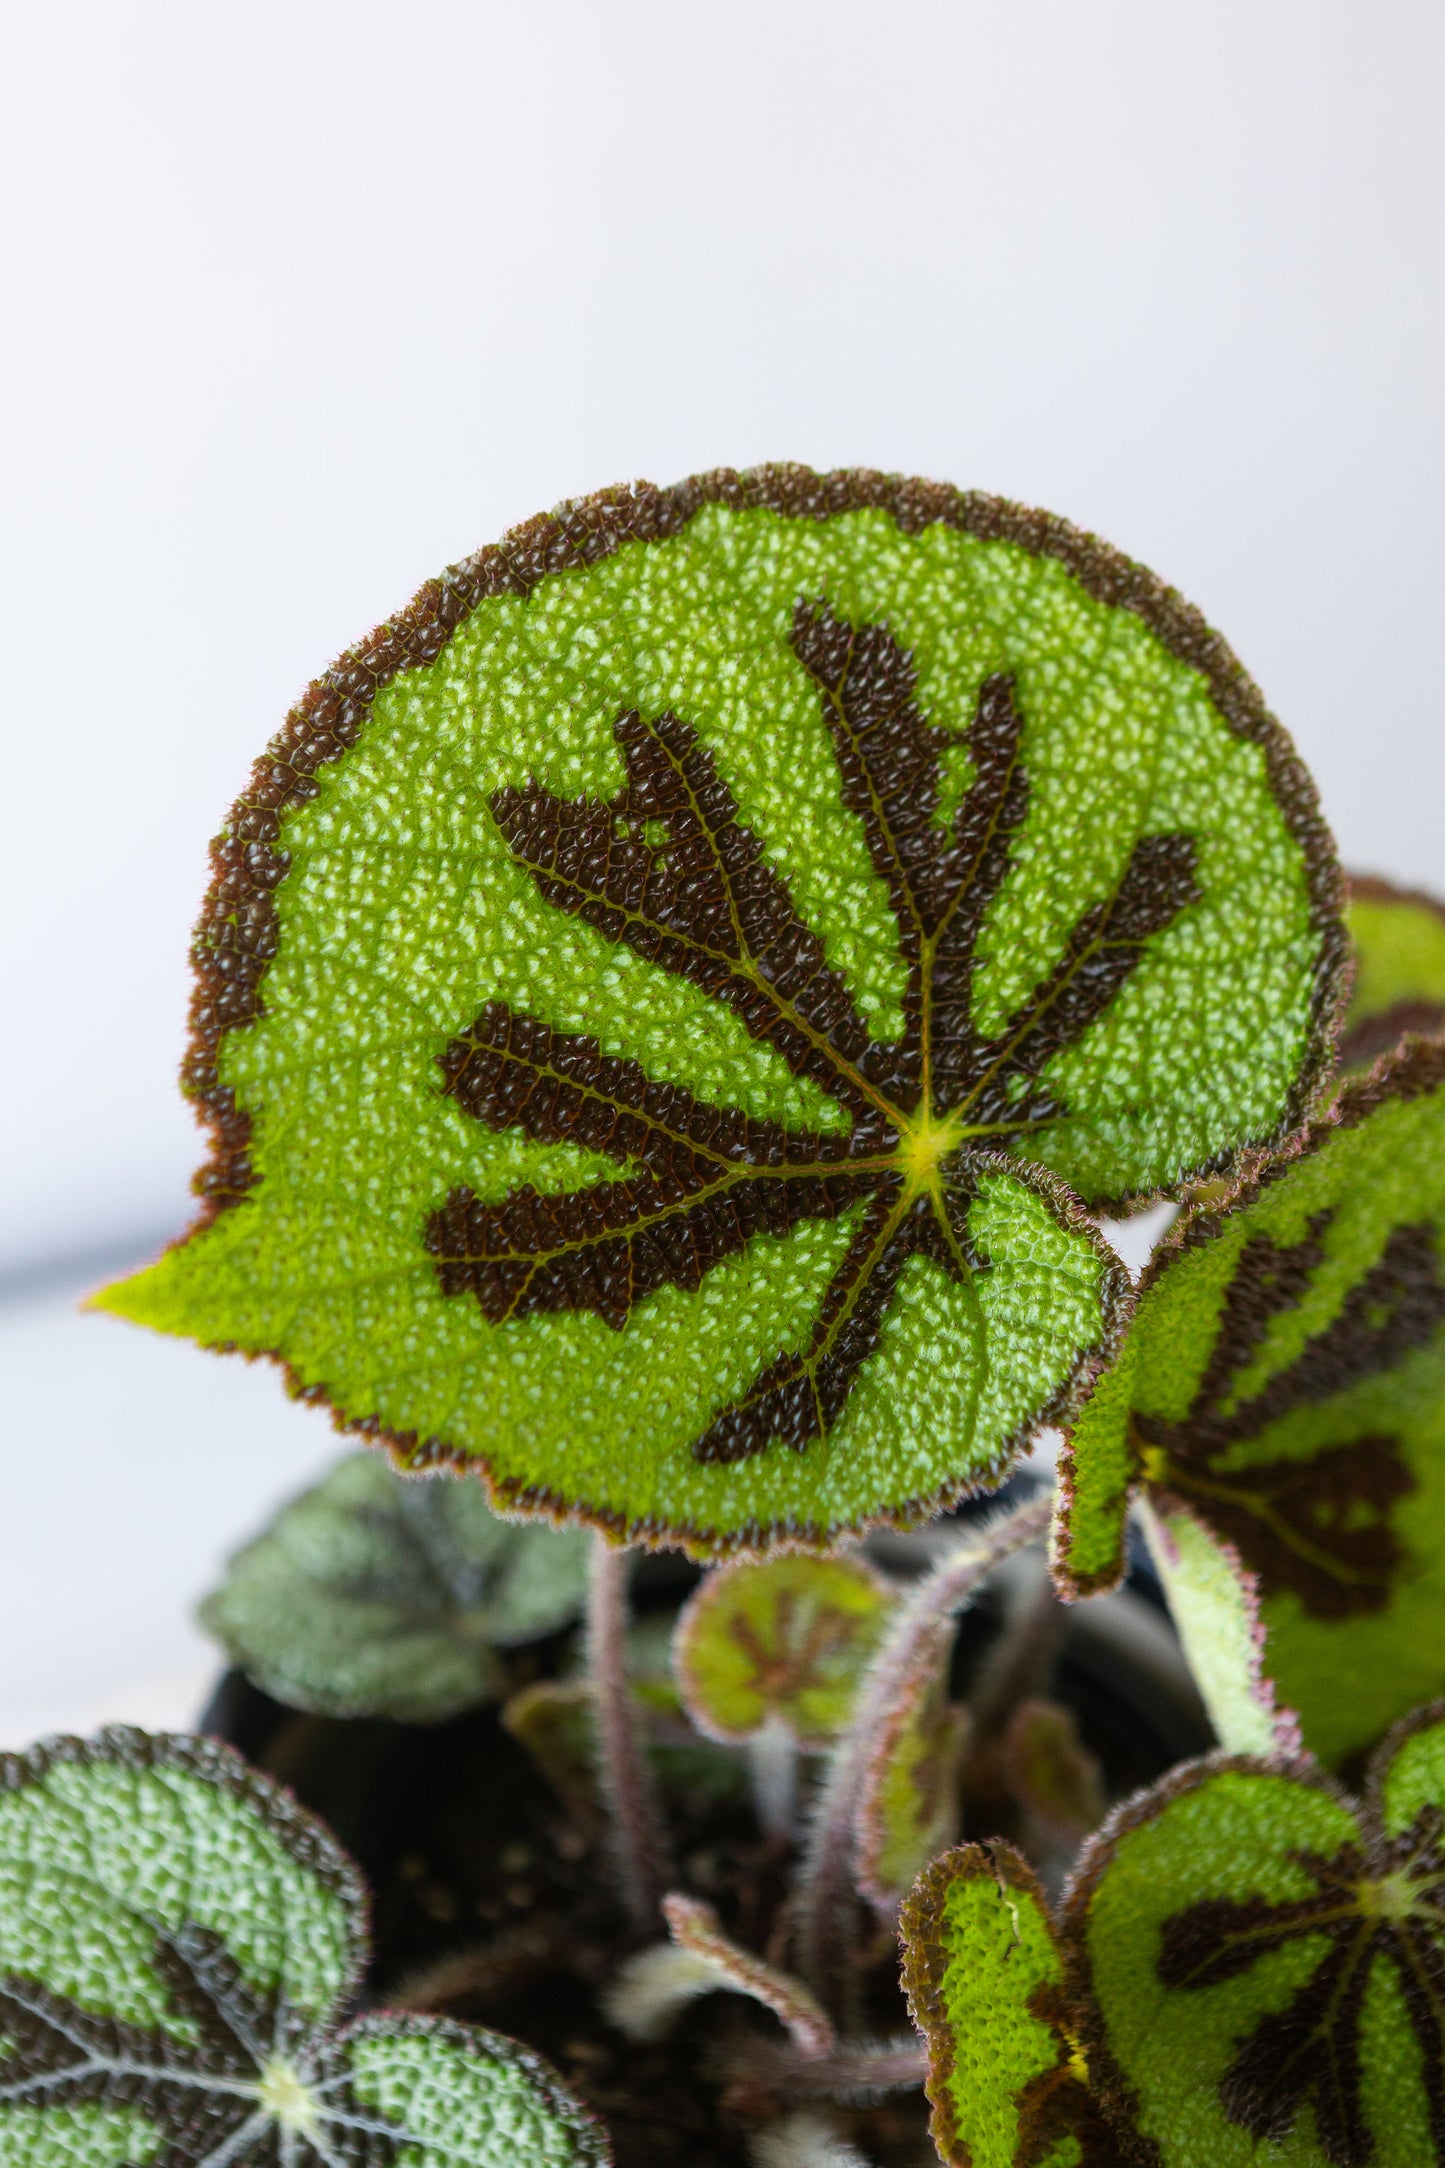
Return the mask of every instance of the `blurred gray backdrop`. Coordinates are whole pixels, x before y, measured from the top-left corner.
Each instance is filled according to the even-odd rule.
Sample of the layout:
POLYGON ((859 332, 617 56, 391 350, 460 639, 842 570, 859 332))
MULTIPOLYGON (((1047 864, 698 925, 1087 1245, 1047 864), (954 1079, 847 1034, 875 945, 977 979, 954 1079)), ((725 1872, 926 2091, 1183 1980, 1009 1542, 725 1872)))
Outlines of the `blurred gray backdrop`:
POLYGON ((212 829, 299 688, 430 573, 540 507, 616 479, 781 457, 911 470, 1049 505, 1143 558, 1194 597, 1239 650, 1313 765, 1348 863, 1444 885, 1440 682, 1445 14, 1440 0, 859 4, 855 0, 529 6, 261 0, 247 8, 66 0, 8 16, 0 155, 4 269, 5 835, 0 1211, 0 1741, 101 1714, 182 1719, 210 1661, 186 1616, 225 1548, 334 1449, 323 1419, 286 1405, 274 1376, 74 1313, 75 1296, 182 1225, 197 1142, 173 1083, 186 1001, 186 947, 212 829))

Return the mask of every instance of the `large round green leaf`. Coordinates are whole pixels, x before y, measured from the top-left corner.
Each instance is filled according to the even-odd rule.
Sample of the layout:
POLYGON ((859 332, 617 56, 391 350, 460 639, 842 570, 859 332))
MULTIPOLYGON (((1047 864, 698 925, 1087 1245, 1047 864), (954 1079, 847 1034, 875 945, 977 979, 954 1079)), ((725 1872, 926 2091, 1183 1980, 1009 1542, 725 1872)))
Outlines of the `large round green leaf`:
POLYGON ((1125 1284, 1060 1181, 1091 1206, 1142 1197, 1298 1121, 1326 1065, 1342 948, 1333 858, 1308 779, 1240 667, 1192 610, 1141 568, 1049 517, 930 485, 781 468, 603 495, 534 522, 446 575, 314 685, 260 765, 215 848, 216 879, 200 929, 189 1085, 214 1127, 205 1216, 188 1241, 105 1299, 112 1309, 208 1343, 279 1355, 296 1383, 409 1460, 481 1467, 501 1500, 707 1551, 909 1517, 996 1478, 1113 1344, 1125 1284))

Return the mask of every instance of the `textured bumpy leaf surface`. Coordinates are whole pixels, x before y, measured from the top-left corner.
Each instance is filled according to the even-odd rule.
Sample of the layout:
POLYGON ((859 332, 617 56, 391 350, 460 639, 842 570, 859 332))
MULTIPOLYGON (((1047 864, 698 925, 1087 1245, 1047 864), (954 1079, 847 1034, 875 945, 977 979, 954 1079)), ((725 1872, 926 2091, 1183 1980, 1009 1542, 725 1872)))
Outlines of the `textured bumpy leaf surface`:
POLYGON ((1189 607, 1140 568, 1049 517, 926 484, 778 469, 604 495, 537 521, 446 575, 313 687, 257 770, 220 840, 201 931, 189 1086, 216 1130, 204 1218, 190 1240, 105 1299, 112 1309, 208 1343, 280 1355, 294 1380, 411 1462, 477 1462, 503 1500, 708 1553, 917 1515, 995 1478, 1112 1347, 1125 1282, 1061 1181, 1091 1204, 1146 1194, 1297 1121, 1323 1073, 1343 951, 1336 872, 1309 782, 1239 666, 1189 607))
MULTIPOLYGON (((1123 1362, 1084 1411, 1073 1432, 1057 1556, 1085 1587, 1115 1572, 1128 1487, 1141 1478, 1162 1501, 1182 1504, 1234 1551, 1258 1585, 1265 1669, 1301 1722, 1306 1745, 1330 1763, 1372 1742, 1408 1708, 1445 1688, 1445 1049, 1417 1039, 1386 1069, 1350 1086, 1300 1151, 1279 1156, 1223 1206, 1186 1214, 1151 1263, 1123 1362)), ((1170 1589, 1181 1616, 1191 1605, 1191 1574, 1175 1570, 1170 1589)))
POLYGON ((0 1761, 0 2160, 14 2168, 482 2168, 603 2168, 609 2154, 600 2134, 539 2060, 511 2040, 444 2021, 379 2014, 340 2027, 364 1961, 364 1903, 358 1876, 319 1824, 216 1743, 115 1729, 88 1743, 65 1739, 0 1761))
POLYGON ((787 1556, 758 1563, 738 1561, 706 1576, 680 1615, 674 1647, 674 1669, 687 1711, 705 1735, 738 1742, 757 1734, 771 1718, 782 1722, 802 1745, 822 1748, 847 1725, 862 1674, 884 1628, 894 1595, 887 1582, 861 1559, 787 1556))
POLYGON ((269 1528, 231 1561, 224 1584, 202 1605, 202 1620, 234 1661, 281 1702, 336 1716, 378 1715, 415 1722, 434 1722, 493 1697, 502 1683, 494 1649, 540 1637, 576 1619, 585 1601, 588 1538, 584 1532, 505 1523, 492 1514, 480 1483, 403 1478, 374 1453, 360 1452, 343 1459, 315 1487, 283 1508, 269 1528))
POLYGON ((961 1846, 935 1860, 918 1880, 902 1910, 903 1979, 911 2013, 927 2044, 933 2139, 948 2168, 1112 2168, 1123 2159, 1087 2086, 1070 2028, 1062 1958, 1042 1892, 1028 1865, 1011 1846, 961 1846))
POLYGON ((1394 1734, 1376 1762, 1364 1806, 1357 1809, 1325 1784, 1313 1764, 1217 1759, 1188 1767, 1122 1811, 1089 1847, 1068 1910, 1072 1984, 1089 2016, 1085 2045, 1094 2082, 1129 2101, 1163 2168, 1423 2168, 1445 2156, 1445 1708, 1435 1704, 1394 1734))
POLYGON ((1355 964, 1355 977, 1340 1052, 1346 1067, 1366 1066, 1382 1053, 1390 1051, 1405 1032, 1438 1034, 1445 1029, 1445 906, 1424 892, 1403 890, 1376 878, 1351 877, 1347 923, 1355 964))

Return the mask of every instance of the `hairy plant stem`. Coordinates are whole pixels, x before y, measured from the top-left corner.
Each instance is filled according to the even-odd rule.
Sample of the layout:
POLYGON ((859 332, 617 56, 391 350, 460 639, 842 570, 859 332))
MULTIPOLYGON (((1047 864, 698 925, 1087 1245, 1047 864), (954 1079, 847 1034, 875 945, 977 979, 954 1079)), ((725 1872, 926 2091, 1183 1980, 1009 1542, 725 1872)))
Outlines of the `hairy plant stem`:
POLYGON ((864 2039, 840 2040, 824 2053, 805 2057, 790 2042, 749 2040, 746 2067, 739 2075, 741 2080, 791 2096, 807 2096, 854 2102, 880 2098, 890 2093, 912 2090, 924 2083, 929 2060, 924 2043, 916 2037, 884 2040, 864 2039))
POLYGON ((627 1584, 631 1553, 598 1533, 593 1540, 589 1567, 587 1644, 589 1673, 594 1702, 599 1773, 621 1892, 635 1925, 651 1933, 661 1925, 661 1898, 669 1880, 666 1838, 627 1667, 627 1584))
POLYGON ((852 1723, 833 1751, 808 1835, 797 1899, 794 1940, 798 1972, 827 2006, 846 2015, 854 1980, 853 1954, 860 1906, 854 1889, 855 1809, 864 1776, 900 1697, 920 1669, 943 1661, 950 1638, 952 1617, 1002 1559, 1046 1533, 1053 1501, 1046 1493, 967 1536, 905 1597, 862 1683, 852 1723))
POLYGON ((799 1749, 795 1737, 785 1721, 771 1714, 747 1743, 747 1754, 754 1804, 764 1835, 790 1843, 795 1832, 799 1749))

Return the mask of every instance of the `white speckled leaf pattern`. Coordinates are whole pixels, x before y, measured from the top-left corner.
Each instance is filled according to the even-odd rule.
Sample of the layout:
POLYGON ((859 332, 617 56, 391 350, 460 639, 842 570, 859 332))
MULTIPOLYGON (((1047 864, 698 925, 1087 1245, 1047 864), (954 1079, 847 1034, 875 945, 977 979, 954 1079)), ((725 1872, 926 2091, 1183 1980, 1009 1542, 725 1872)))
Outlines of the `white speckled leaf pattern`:
POLYGON ((337 2031, 364 1962, 364 1902, 357 1874, 320 1825, 216 1742, 115 1728, 89 1742, 61 1739, 0 1761, 0 2161, 10 2168, 395 2168, 604 2168, 605 2141, 540 2060, 514 2042, 436 2020, 375 2015, 337 2031))
POLYGON ((202 1605, 201 1619, 237 1665, 274 1697, 290 1706, 340 1717, 371 1715, 416 1723, 437 1722, 496 1697, 504 1683, 494 1650, 541 1638, 577 1619, 585 1602, 587 1533, 505 1523, 491 1512, 481 1487, 447 1479, 405 1479, 374 1453, 358 1452, 341 1459, 315 1486, 283 1507, 272 1523, 231 1561, 224 1582, 202 1605))
POLYGON ((508 1506, 568 1514, 708 1555, 910 1517, 997 1479, 1113 1341, 1123 1284, 1050 1176, 1092 1203, 1149 1193, 1296 1119, 1323 1069, 1342 946, 1331 852, 1305 775, 1224 645, 1152 577, 1055 520, 926 486, 775 470, 565 508, 449 575, 308 695, 216 846, 217 877, 199 944, 192 1086, 218 1130, 207 1190, 225 1209, 106 1303, 148 1324, 283 1358, 293 1379, 405 1456, 478 1466, 508 1506), (743 907, 733 965, 669 936, 709 881, 763 898, 782 946, 749 948, 743 907), (640 1276, 574 1233, 591 1211, 616 1230, 663 1161, 674 1214, 640 1276), (758 1167, 799 1163, 818 1160, 804 1204, 784 1184, 739 1223, 676 1199, 743 1191, 758 1167), (629 1108, 643 1085, 684 1124, 685 1146, 625 1112, 599 1130, 597 1104, 629 1108), (519 1241, 524 1265, 559 1211, 574 1232, 532 1272, 485 1263, 519 1241), (886 1250, 914 1193, 937 1209, 904 1258, 886 1250), (665 908, 638 884, 683 884, 665 908), (826 984, 832 1023, 809 1022, 826 984))

